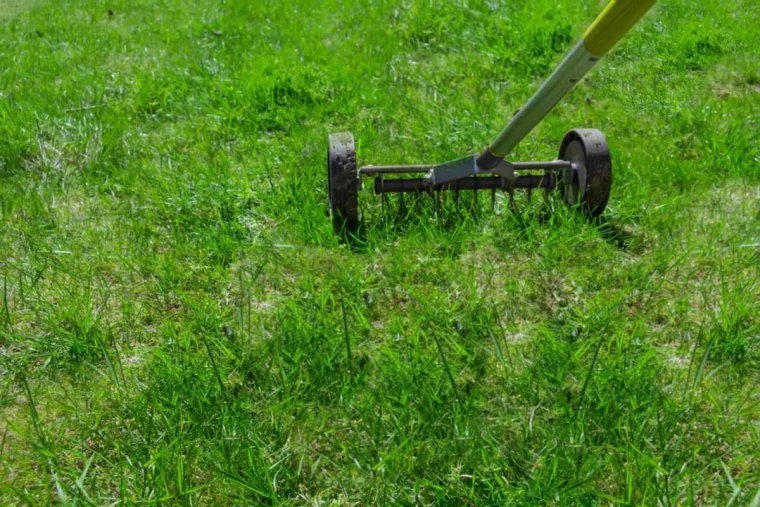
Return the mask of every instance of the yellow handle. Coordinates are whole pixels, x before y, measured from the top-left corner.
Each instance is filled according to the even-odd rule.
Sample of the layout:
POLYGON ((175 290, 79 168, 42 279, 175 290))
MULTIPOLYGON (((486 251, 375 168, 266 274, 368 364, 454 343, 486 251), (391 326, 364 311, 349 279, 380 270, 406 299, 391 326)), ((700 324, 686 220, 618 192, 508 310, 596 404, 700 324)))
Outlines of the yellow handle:
POLYGON ((594 55, 600 57, 607 53, 632 27, 651 7, 657 0, 612 0, 584 34, 584 43, 587 50, 594 55))

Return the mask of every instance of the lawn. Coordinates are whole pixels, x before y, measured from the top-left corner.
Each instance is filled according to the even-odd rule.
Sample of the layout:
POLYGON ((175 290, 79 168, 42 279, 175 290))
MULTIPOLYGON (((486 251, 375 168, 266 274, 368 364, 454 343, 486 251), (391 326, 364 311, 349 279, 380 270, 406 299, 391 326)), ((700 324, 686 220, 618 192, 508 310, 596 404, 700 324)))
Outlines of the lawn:
POLYGON ((467 504, 490 505, 760 505, 760 8, 755 0, 662 0, 521 145, 515 160, 552 160, 567 129, 595 127, 607 134, 616 182, 603 220, 590 222, 555 198, 533 200, 511 213, 500 194, 492 212, 488 192, 444 202, 437 215, 428 199, 381 202, 364 190, 362 235, 347 242, 335 234, 327 215, 325 159, 328 133, 349 130, 357 137, 359 163, 437 163, 481 150, 539 85, 604 6, 600 0, 407 0, 293 0, 239 2, 218 0, 0 0, 0 505, 152 503, 270 505, 467 504))

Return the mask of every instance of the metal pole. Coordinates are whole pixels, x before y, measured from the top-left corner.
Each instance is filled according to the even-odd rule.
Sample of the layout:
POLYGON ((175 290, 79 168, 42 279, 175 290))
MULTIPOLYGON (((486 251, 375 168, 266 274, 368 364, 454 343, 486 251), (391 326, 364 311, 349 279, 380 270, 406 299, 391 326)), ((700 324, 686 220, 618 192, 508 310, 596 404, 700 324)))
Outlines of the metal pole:
POLYGON ((481 170, 486 171, 493 169, 517 146, 554 107, 634 25, 654 4, 656 0, 612 0, 579 41, 535 94, 477 159, 477 165, 481 170))

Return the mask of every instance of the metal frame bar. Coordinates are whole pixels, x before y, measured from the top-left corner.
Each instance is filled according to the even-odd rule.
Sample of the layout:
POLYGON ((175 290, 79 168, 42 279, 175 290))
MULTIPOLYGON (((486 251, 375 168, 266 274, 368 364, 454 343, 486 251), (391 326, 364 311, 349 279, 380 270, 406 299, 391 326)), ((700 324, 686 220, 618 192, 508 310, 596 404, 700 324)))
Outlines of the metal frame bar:
MULTIPOLYGON (((434 165, 391 165, 375 166, 374 165, 361 167, 358 172, 362 175, 385 174, 403 174, 426 173, 435 167, 434 165)), ((572 162, 561 160, 553 161, 517 162, 512 163, 514 170, 542 170, 565 169, 572 168, 572 162)))
POLYGON ((422 173, 426 173, 435 166, 433 165, 389 165, 377 166, 372 165, 361 167, 358 172, 363 175, 380 174, 401 174, 422 173))

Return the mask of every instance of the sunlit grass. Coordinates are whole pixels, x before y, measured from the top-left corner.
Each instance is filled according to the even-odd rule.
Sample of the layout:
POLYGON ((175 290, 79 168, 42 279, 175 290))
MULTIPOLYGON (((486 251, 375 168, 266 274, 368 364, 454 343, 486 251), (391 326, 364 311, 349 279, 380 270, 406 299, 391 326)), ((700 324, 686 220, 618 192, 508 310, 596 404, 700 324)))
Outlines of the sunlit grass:
POLYGON ((492 212, 489 195, 444 197, 437 211, 429 199, 376 200, 368 189, 362 193, 365 220, 360 238, 344 243, 328 220, 324 161, 328 133, 349 130, 356 134, 360 163, 434 163, 480 150, 527 98, 599 11, 599 1, 298 2, 38 1, 0 8, 0 504, 171 502, 189 504, 504 504, 757 505, 760 500, 759 381, 760 339, 760 95, 758 10, 754 3, 662 0, 625 41, 521 145, 514 156, 522 160, 553 159, 565 131, 579 126, 604 130, 612 150, 615 184, 604 220, 591 224, 553 197, 536 196, 513 214, 500 194, 492 212))

